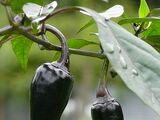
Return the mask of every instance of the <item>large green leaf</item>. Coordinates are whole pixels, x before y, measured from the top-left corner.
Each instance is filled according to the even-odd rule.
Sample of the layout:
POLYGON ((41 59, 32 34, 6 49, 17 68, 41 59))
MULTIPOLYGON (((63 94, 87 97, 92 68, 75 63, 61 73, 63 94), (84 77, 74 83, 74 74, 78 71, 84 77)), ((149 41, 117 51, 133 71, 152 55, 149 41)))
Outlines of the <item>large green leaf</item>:
POLYGON ((126 30, 117 24, 109 20, 107 20, 102 16, 94 11, 86 8, 79 8, 89 13, 92 17, 93 17, 97 24, 98 28, 100 42, 101 42, 104 53, 108 58, 114 69, 120 76, 127 86, 134 92, 147 104, 160 115, 160 62, 160 54, 151 46, 139 38, 130 33, 126 30))
POLYGON ((150 12, 150 10, 147 3, 146 4, 146 0, 141 0, 140 2, 139 13, 139 17, 146 17, 150 12))
POLYGON ((11 2, 11 6, 14 12, 17 13, 21 13, 22 11, 22 6, 26 3, 31 2, 36 3, 40 5, 44 5, 42 4, 46 1, 44 0, 10 0, 11 2))
POLYGON ((26 70, 28 61, 28 57, 29 53, 32 43, 32 41, 31 41, 26 38, 22 36, 21 36, 17 38, 12 40, 12 48, 17 58, 20 63, 23 70, 26 70))

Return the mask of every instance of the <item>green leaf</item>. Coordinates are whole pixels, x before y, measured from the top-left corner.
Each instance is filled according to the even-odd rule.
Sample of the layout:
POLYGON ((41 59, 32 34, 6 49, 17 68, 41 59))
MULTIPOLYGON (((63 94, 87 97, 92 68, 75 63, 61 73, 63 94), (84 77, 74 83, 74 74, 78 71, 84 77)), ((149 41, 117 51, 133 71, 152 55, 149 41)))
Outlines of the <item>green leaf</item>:
POLYGON ((32 44, 32 41, 31 41, 26 38, 22 36, 21 36, 17 38, 12 40, 12 48, 17 58, 20 63, 23 70, 26 70, 27 68, 28 58, 29 52, 31 48, 32 44))
POLYGON ((152 23, 149 28, 145 31, 143 33, 143 37, 146 38, 149 36, 155 36, 160 35, 160 21, 156 22, 152 22, 152 23))
POLYGON ((135 23, 149 22, 159 22, 160 20, 160 18, 158 17, 151 17, 139 18, 136 17, 132 18, 126 18, 119 21, 118 24, 123 25, 121 24, 135 23))
POLYGON ((160 35, 154 35, 152 36, 147 36, 147 38, 144 38, 145 41, 151 45, 159 52, 160 52, 160 35))
POLYGON ((141 17, 142 18, 147 16, 150 12, 150 10, 146 1, 145 0, 141 0, 140 2, 139 13, 139 17, 141 17))
POLYGON ((150 45, 145 42, 139 38, 130 33, 126 30, 117 24, 109 20, 107 22, 104 18, 104 17, 92 10, 85 8, 79 8, 84 11, 87 12, 93 17, 97 24, 98 28, 100 42, 101 42, 104 53, 108 58, 113 68, 120 76, 124 82, 127 86, 129 88, 134 92, 147 104, 160 115, 160 79, 159 81, 160 75, 160 54, 150 45))
POLYGON ((11 0, 11 6, 14 12, 17 13, 21 13, 22 12, 22 8, 25 3, 31 2, 36 3, 40 5, 43 5, 44 0, 28 0, 30 1, 26 0, 11 0))
POLYGON ((160 8, 155 8, 151 10, 149 15, 152 16, 158 16, 159 18, 160 14, 160 8))
POLYGON ((52 60, 55 61, 59 58, 60 58, 61 52, 58 51, 56 52, 55 53, 52 60))
POLYGON ((92 19, 88 22, 82 27, 80 29, 77 33, 79 33, 84 30, 86 29, 95 23, 96 22, 92 19))
POLYGON ((67 42, 69 48, 72 48, 79 49, 85 46, 93 44, 96 45, 98 45, 98 43, 93 42, 85 40, 86 39, 69 39, 67 42))
MULTIPOLYGON (((88 41, 84 39, 71 39, 67 40, 68 47, 71 48, 79 49, 85 46, 90 45, 99 45, 99 44, 94 42, 88 41)), ((57 60, 60 56, 60 52, 56 52, 53 58, 53 60, 57 60)))

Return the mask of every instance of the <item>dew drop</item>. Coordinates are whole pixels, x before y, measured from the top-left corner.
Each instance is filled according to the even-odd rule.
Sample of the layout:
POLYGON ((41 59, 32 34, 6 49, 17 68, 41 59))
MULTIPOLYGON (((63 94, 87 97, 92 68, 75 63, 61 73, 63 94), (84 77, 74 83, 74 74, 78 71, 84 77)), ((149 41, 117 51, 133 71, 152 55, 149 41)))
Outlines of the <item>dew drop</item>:
POLYGON ((152 96, 151 99, 153 104, 157 103, 156 102, 156 100, 154 94, 152 92, 152 96))
POLYGON ((123 56, 121 54, 120 57, 120 63, 123 69, 127 69, 127 64, 123 56))
POLYGON ((120 47, 121 46, 117 46, 119 54, 120 53, 122 52, 122 51, 120 47))
POLYGON ((138 76, 138 72, 134 69, 133 68, 132 73, 137 76, 138 76))
POLYGON ((114 53, 114 46, 112 44, 106 43, 106 45, 105 46, 108 53, 114 53))

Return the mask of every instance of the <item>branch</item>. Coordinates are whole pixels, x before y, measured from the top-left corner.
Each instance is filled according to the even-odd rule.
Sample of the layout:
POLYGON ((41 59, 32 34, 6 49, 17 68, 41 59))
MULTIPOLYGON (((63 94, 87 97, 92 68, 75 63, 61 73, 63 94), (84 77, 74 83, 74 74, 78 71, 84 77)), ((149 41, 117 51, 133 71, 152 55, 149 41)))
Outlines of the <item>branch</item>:
POLYGON ((7 26, 6 26, 0 29, 0 36, 2 36, 8 34, 9 34, 14 31, 14 27, 9 25, 7 26))
POLYGON ((10 25, 14 25, 15 21, 14 20, 14 16, 12 12, 11 6, 5 5, 5 8, 7 15, 10 25))
MULTIPOLYGON (((44 46, 46 49, 47 50, 52 50, 61 51, 61 47, 54 45, 51 43, 47 41, 44 41, 38 38, 34 35, 33 35, 28 32, 32 29, 30 28, 29 28, 21 26, 17 26, 13 27, 11 26, 7 26, 7 27, 0 29, 0 36, 3 35, 7 34, 13 31, 17 31, 21 34, 28 38, 29 40, 33 40, 32 41, 44 46)), ((104 54, 93 52, 81 50, 69 48, 69 52, 72 54, 82 55, 85 56, 96 57, 102 59, 106 58, 106 56, 104 54)), ((79 10, 81 9, 77 7, 68 7, 70 8, 65 8, 56 10, 55 12, 49 15, 44 19, 41 21, 40 22, 42 23, 49 18, 55 15, 60 13, 72 11, 79 10)))
MULTIPOLYGON (((29 33, 27 29, 24 28, 26 27, 20 26, 18 28, 17 26, 17 31, 21 34, 28 38, 29 40, 33 40, 32 41, 42 45, 48 50, 52 50, 61 51, 61 47, 54 45, 51 43, 47 41, 44 41, 29 33)), ((82 55, 85 56, 96 57, 102 59, 106 58, 106 56, 100 53, 93 52, 81 50, 69 48, 69 52, 72 54, 82 55)))

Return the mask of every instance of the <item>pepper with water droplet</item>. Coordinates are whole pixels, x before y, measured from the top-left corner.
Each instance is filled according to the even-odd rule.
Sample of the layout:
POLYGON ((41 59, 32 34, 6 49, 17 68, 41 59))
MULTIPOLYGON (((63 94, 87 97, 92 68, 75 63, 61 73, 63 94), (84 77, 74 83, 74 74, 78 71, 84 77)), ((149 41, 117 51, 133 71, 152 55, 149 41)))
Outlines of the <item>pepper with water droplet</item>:
POLYGON ((69 62, 67 61, 68 57, 68 48, 66 44, 66 40, 62 33, 52 26, 47 25, 43 26, 45 27, 46 31, 51 31, 49 32, 53 33, 61 40, 62 52, 60 59, 58 61, 50 63, 45 63, 43 64, 37 69, 31 84, 30 102, 30 106, 31 120, 59 120, 66 106, 70 96, 73 85, 73 80, 69 72, 67 67, 65 65, 69 62))
POLYGON ((96 99, 94 103, 92 104, 91 108, 91 112, 92 120, 124 120, 123 115, 122 109, 120 105, 110 94, 105 85, 105 81, 101 79, 104 79, 102 78, 101 78, 99 83, 98 88, 96 95, 96 99))

